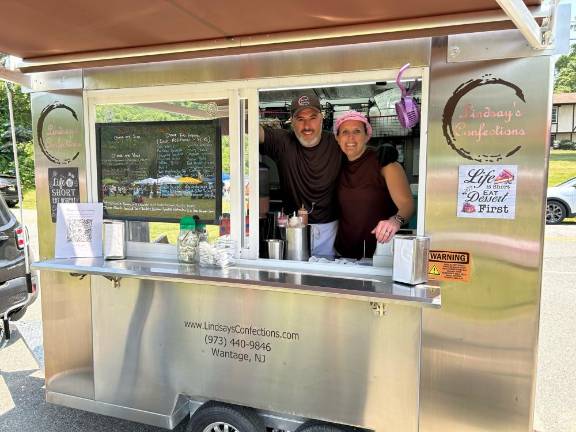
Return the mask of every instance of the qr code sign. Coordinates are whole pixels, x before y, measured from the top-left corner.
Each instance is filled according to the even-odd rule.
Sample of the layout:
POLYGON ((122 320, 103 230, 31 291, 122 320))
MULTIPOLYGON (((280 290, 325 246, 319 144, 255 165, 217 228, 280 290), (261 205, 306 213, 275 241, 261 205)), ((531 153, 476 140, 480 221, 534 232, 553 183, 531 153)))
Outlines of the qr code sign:
POLYGON ((89 219, 72 219, 68 221, 67 232, 67 242, 91 242, 92 236, 92 221, 89 219))

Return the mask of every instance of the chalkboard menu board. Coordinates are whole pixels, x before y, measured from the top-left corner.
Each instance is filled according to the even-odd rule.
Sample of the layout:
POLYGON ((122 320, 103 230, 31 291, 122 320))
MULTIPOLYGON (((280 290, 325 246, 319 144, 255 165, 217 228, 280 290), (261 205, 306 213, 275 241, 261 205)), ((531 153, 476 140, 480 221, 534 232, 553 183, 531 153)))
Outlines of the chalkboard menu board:
POLYGON ((221 214, 222 192, 221 147, 221 132, 218 120, 142 122, 96 124, 98 168, 98 185, 105 218, 113 219, 174 222, 186 215, 197 215, 202 221, 214 223, 221 214))

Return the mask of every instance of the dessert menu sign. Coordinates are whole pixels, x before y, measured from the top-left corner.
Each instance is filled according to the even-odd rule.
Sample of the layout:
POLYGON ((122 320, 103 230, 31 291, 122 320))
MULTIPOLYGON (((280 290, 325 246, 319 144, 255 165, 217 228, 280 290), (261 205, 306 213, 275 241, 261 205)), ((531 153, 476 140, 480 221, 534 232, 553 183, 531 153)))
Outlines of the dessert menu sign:
POLYGON ((460 165, 459 170, 459 177, 458 198, 457 217, 471 218, 515 219, 517 172, 517 165, 460 165))

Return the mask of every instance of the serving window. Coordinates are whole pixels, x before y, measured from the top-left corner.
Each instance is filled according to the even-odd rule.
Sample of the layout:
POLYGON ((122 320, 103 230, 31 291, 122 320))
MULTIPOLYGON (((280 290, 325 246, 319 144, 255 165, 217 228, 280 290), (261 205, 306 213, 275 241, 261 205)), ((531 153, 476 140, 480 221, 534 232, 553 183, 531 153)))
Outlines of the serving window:
MULTIPOLYGON (((398 154, 398 160, 403 166, 415 197, 418 191, 421 125, 408 129, 400 126, 393 105, 401 96, 394 80, 396 70, 313 77, 259 80, 252 82, 154 87, 145 89, 96 91, 88 95, 89 107, 93 200, 104 202, 105 218, 126 220, 129 242, 140 242, 139 250, 154 250, 152 245, 141 248, 146 243, 176 245, 179 229, 178 220, 184 215, 194 216, 205 224, 210 241, 228 232, 238 244, 241 258, 267 261, 269 248, 266 240, 283 238, 276 223, 278 213, 286 210, 280 172, 272 159, 258 153, 259 125, 287 130, 291 129, 290 106, 292 99, 304 89, 315 94, 322 102, 323 130, 331 130, 334 123, 343 112, 353 110, 361 112, 367 116, 373 128, 373 136, 368 145, 376 149, 393 148, 398 154)), ((413 70, 404 83, 418 102, 422 102, 423 81, 420 70, 413 70)), ((417 226, 415 215, 405 229, 415 230, 417 226)))

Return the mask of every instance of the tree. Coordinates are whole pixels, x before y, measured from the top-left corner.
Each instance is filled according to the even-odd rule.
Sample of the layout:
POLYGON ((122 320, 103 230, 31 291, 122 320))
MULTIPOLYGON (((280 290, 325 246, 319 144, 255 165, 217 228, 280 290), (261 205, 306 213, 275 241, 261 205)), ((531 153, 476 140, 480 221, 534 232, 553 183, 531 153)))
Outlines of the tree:
POLYGON ((555 66, 556 72, 556 78, 554 88, 554 93, 569 93, 576 92, 576 45, 573 45, 569 54, 561 56, 557 61, 555 66))

